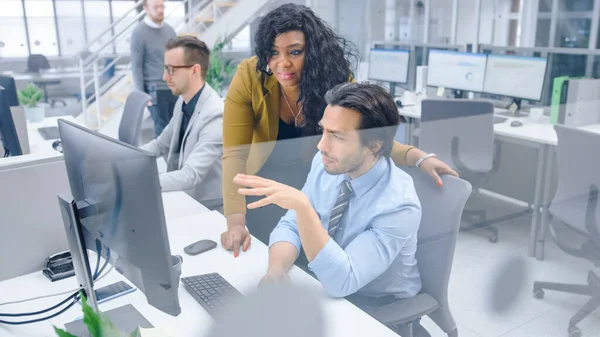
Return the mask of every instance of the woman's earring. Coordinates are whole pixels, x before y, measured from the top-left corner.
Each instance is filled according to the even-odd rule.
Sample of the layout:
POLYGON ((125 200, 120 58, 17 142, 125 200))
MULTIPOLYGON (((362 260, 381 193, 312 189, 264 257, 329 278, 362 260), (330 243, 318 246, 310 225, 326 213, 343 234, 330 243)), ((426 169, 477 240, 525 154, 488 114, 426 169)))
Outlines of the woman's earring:
POLYGON ((266 67, 266 72, 268 75, 272 75, 272 73, 268 64, 266 67))

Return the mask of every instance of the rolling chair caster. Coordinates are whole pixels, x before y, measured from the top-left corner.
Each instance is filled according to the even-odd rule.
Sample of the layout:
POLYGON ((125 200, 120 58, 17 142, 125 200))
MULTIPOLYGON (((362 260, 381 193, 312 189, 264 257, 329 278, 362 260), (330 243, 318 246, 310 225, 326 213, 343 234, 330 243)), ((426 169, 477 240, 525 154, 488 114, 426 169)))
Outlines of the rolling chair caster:
POLYGON ((579 328, 575 327, 571 327, 568 329, 569 337, 580 337, 582 336, 582 332, 579 328))
POLYGON ((498 229, 494 227, 487 227, 486 230, 488 230, 490 232, 489 237, 489 242, 493 243, 497 243, 498 241, 498 229))

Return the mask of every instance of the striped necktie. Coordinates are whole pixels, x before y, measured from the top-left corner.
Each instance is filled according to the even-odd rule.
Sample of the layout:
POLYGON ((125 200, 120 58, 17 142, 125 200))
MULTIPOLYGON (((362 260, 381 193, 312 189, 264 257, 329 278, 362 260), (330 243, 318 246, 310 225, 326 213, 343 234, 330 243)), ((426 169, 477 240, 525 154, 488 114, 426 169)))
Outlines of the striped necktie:
POLYGON ((330 216, 328 233, 333 239, 336 232, 339 227, 343 214, 347 207, 350 198, 353 193, 353 190, 349 181, 344 180, 340 189, 340 193, 332 210, 330 216))

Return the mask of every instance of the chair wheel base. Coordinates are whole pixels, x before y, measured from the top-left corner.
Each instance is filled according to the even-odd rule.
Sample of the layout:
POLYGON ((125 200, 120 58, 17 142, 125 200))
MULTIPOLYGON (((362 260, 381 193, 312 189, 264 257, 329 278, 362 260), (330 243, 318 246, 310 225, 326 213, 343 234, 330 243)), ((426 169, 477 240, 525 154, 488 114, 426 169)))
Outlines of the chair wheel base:
POLYGON ((580 337, 582 336, 582 332, 579 328, 575 327, 571 327, 568 329, 569 337, 580 337))
POLYGON ((543 299, 545 294, 543 290, 541 289, 534 289, 533 293, 534 297, 534 298, 539 299, 543 299))

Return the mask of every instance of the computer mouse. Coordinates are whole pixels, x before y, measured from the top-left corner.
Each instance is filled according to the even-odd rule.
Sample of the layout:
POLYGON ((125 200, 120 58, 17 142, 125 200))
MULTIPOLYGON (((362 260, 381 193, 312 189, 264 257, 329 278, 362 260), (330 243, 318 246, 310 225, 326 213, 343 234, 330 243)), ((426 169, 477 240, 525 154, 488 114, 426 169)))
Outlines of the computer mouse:
POLYGON ((52 143, 52 145, 53 149, 61 153, 63 153, 61 140, 57 140, 52 143))
POLYGON ((510 125, 513 127, 518 127, 523 125, 524 124, 520 121, 512 121, 510 125))

